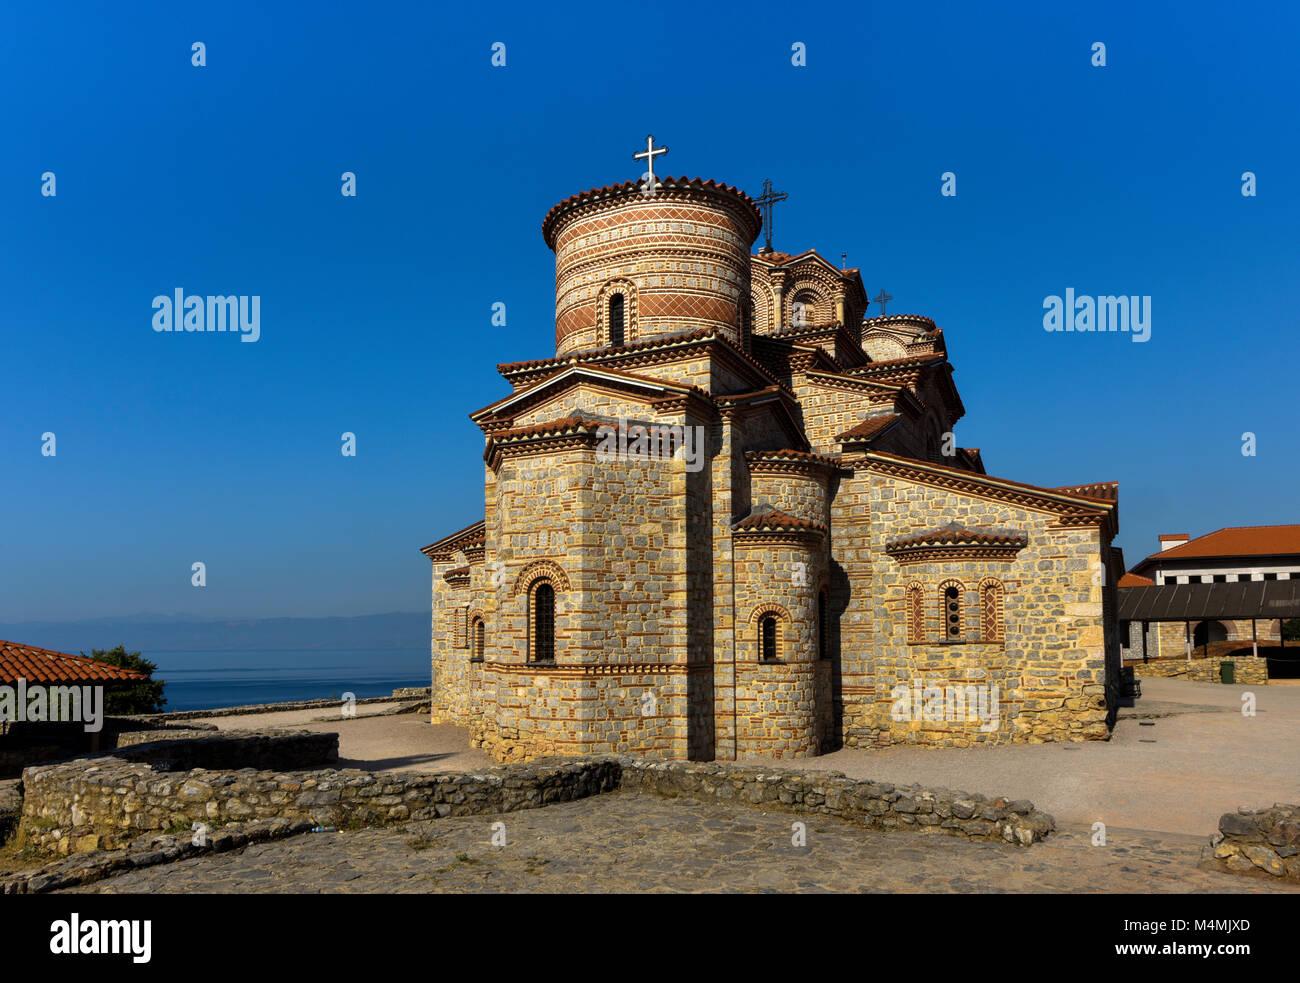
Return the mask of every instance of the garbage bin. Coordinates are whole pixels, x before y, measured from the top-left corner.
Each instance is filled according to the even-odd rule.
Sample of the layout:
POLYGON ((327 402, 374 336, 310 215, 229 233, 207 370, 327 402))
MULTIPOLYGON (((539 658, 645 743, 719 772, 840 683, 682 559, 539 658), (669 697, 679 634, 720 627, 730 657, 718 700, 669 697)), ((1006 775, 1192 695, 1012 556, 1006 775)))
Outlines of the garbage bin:
POLYGON ((1230 661, 1224 661, 1219 664, 1220 682, 1226 684, 1235 684, 1235 664, 1230 661))

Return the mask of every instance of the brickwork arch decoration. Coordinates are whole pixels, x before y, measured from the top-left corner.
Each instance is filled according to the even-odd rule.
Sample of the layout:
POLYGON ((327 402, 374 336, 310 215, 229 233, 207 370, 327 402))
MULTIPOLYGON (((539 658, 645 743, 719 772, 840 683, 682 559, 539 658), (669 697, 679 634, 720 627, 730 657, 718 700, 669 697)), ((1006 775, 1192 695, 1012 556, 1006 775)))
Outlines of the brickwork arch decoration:
POLYGON ((1002 582, 994 578, 984 578, 977 586, 980 609, 981 629, 981 640, 991 642, 1001 642, 1005 640, 1004 604, 1005 588, 1002 582))
POLYGON ((483 661, 485 656, 486 638, 486 628, 484 612, 481 608, 472 608, 468 615, 468 639, 471 661, 483 661))
POLYGON ((786 654, 786 635, 793 623, 793 619, 788 610, 778 603, 769 602, 756 606, 750 614, 748 621, 754 627, 753 632, 755 657, 756 661, 767 661, 764 656, 764 639, 765 623, 770 617, 775 623, 774 654, 772 661, 784 661, 786 654))
POLYGON ((924 641, 925 635, 924 586, 918 582, 913 582, 907 585, 905 593, 906 601, 906 622, 907 640, 911 643, 919 643, 924 641))
POLYGON ((829 320, 829 306, 825 296, 810 285, 801 285, 790 293, 788 303, 789 307, 787 324, 790 329, 823 325, 829 320), (799 304, 804 305, 800 316, 796 316, 799 304))
POLYGON ((861 339, 862 348, 875 360, 891 360, 905 357, 907 353, 905 346, 896 339, 886 334, 875 332, 866 332, 861 339))
POLYGON ((603 284, 597 296, 596 309, 596 347, 606 347, 611 344, 608 325, 610 301, 613 296, 622 294, 624 309, 624 345, 632 344, 637 338, 637 309, 638 305, 636 284, 632 281, 622 277, 610 279, 603 284))
POLYGON ((959 639, 964 637, 965 623, 965 614, 963 610, 964 586, 959 580, 950 579, 942 582, 938 587, 939 633, 941 639, 959 639))
POLYGON ((755 284, 751 291, 751 299, 753 306, 752 332, 762 334, 770 333, 773 327, 772 314, 774 303, 774 297, 771 289, 768 285, 755 284))
POLYGON ((557 593, 570 591, 572 588, 566 573, 557 563, 549 560, 537 560, 525 566, 515 579, 510 596, 514 597, 531 592, 538 582, 547 581, 557 593))

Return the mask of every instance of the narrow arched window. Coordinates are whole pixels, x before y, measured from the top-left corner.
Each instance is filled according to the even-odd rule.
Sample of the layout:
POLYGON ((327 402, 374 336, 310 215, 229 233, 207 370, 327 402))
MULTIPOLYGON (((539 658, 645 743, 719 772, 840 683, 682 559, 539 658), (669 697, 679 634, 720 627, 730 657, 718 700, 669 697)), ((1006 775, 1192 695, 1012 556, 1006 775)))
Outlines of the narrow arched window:
POLYGON ((482 619, 476 619, 473 626, 472 650, 472 661, 483 661, 485 652, 485 627, 482 619))
POLYGON ((830 658, 828 609, 826 591, 821 590, 818 596, 818 657, 825 660, 830 658))
POLYGON ((555 607, 555 590, 549 583, 541 583, 535 588, 533 600, 533 642, 532 655, 533 661, 543 662, 554 661, 555 656, 554 633, 555 607))
POLYGON ((956 585, 950 585, 945 588, 943 597, 945 621, 945 636, 951 640, 960 639, 962 635, 961 602, 961 592, 956 585))
POLYGON ((762 661, 773 662, 777 660, 777 619, 771 615, 767 615, 760 621, 760 657, 762 661))
POLYGON ((609 300, 608 318, 609 332, 609 345, 614 346, 622 346, 624 342, 624 321, 625 301, 622 293, 614 293, 609 300))
POLYGON ((908 642, 919 643, 924 641, 926 626, 924 610, 923 589, 919 583, 913 583, 907 587, 907 610, 906 614, 908 642))
POLYGON ((981 640, 987 642, 1002 642, 1005 637, 1003 606, 1004 587, 1001 582, 994 579, 986 579, 980 583, 979 593, 981 616, 981 640))

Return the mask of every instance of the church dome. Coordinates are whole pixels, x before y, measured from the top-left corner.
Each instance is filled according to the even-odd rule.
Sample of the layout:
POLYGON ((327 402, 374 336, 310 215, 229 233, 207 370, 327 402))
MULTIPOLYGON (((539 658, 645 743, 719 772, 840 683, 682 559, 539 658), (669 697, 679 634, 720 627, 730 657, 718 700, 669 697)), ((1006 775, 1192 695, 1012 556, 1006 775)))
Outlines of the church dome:
POLYGON ((556 356, 707 328, 716 329, 740 343, 750 283, 750 249, 761 228, 761 217, 754 202, 739 189, 701 179, 661 177, 653 194, 647 195, 639 181, 593 189, 567 198, 550 209, 542 224, 543 237, 556 255, 556 356))

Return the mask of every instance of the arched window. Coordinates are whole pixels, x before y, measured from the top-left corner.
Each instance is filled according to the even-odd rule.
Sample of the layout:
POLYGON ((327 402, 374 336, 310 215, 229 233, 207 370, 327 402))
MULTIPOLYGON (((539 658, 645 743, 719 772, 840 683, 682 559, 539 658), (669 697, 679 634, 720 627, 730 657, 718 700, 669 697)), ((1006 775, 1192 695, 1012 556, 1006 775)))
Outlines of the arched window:
POLYGON ((981 581, 979 588, 981 627, 981 640, 988 642, 999 642, 1004 640, 1005 636, 1003 609, 1004 605, 1003 598, 1005 589, 1002 583, 994 578, 981 581))
POLYGON ((609 342, 611 346, 622 346, 624 341, 625 305, 624 296, 620 293, 614 293, 609 299, 608 323, 609 329, 609 342))
POLYGON ((830 648, 827 594, 826 590, 822 589, 818 595, 818 658, 825 659, 830 659, 830 648))
POLYGON ((941 585, 940 592, 941 619, 943 638, 949 641, 956 641, 963 639, 962 604, 962 589, 961 584, 955 581, 948 581, 941 585))
POLYGON ((911 583, 907 589, 906 600, 907 606, 906 613, 908 641, 914 643, 924 642, 926 628, 925 624, 923 590, 922 585, 918 583, 911 583))
POLYGON ((473 623, 472 628, 472 640, 471 657, 472 661, 480 662, 484 660, 485 650, 485 626, 482 618, 476 618, 473 623))
POLYGON ((555 660, 555 592, 550 583, 542 582, 537 585, 533 592, 533 596, 531 661, 540 662, 550 662, 555 660))
POLYGON ((760 622, 760 660, 767 662, 775 662, 778 658, 777 635, 778 627, 776 617, 770 614, 763 617, 760 622))
POLYGON ((820 324, 823 319, 823 306, 821 297, 811 290, 801 289, 793 295, 791 302, 791 311, 790 328, 795 329, 820 324))

